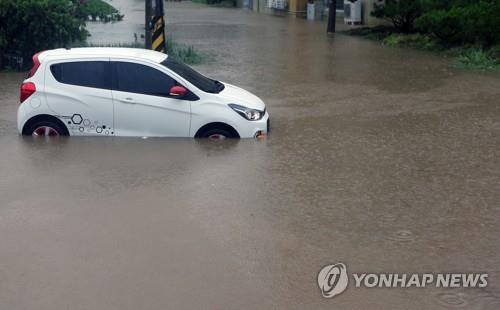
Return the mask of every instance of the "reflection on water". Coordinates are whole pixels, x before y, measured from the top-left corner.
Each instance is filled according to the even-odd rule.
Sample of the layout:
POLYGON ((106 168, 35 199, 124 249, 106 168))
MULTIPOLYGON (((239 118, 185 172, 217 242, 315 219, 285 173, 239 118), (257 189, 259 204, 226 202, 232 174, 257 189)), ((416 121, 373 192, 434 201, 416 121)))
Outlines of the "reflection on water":
MULTIPOLYGON (((498 282, 500 154, 499 76, 451 70, 440 56, 408 50, 386 48, 372 42, 341 35, 329 38, 324 35, 324 24, 254 14, 249 11, 211 8, 185 3, 167 3, 167 28, 177 40, 215 56, 213 60, 197 68, 212 77, 248 88, 264 99, 272 118, 273 130, 269 139, 213 142, 184 139, 63 138, 49 141, 17 137, 15 123, 20 75, 0 74, 0 236, 0 300, 6 308, 59 309, 71 304, 94 309, 145 309, 250 308, 355 309, 436 309, 461 307, 469 309, 498 309, 498 282), (352 271, 389 272, 488 272, 492 275, 486 291, 463 290, 450 292, 432 289, 349 290, 334 300, 323 300, 314 280, 321 266, 334 262, 345 262, 352 271)), ((93 25, 93 40, 124 40, 140 27, 142 1, 112 1, 127 15, 124 23, 93 25)))

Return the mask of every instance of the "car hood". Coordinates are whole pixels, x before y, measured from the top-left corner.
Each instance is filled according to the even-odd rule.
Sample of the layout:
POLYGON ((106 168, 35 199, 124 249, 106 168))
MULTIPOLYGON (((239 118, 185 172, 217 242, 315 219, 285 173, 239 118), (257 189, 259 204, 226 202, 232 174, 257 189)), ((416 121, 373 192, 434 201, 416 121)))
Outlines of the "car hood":
POLYGON ((262 111, 265 110, 265 104, 260 98, 253 94, 243 89, 233 85, 225 83, 223 83, 225 87, 223 91, 222 91, 217 95, 227 100, 227 103, 232 103, 244 106, 248 108, 254 109, 262 111))

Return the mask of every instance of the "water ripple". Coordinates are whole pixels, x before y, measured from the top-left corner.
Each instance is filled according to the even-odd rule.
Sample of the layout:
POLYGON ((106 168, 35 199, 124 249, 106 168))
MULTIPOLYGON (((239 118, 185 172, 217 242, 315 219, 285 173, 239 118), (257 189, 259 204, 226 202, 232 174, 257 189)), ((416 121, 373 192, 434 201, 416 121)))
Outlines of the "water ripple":
POLYGON ((396 242, 403 242, 401 243, 411 242, 415 241, 416 237, 411 231, 407 230, 401 230, 397 231, 388 237, 389 240, 396 242))
POLYGON ((466 306, 468 304, 462 293, 456 293, 446 292, 448 293, 443 293, 437 294, 437 298, 440 305, 451 308, 462 308, 466 306))

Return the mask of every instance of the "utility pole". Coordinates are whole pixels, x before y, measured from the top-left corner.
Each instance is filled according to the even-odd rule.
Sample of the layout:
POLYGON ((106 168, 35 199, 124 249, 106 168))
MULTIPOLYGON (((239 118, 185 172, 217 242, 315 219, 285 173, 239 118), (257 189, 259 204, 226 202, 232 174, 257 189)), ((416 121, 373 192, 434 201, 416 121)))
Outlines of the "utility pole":
POLYGON ((164 53, 166 52, 165 20, 164 17, 165 16, 163 0, 145 0, 146 6, 145 12, 146 18, 145 24, 146 32, 146 48, 152 50, 164 53))
POLYGON ((152 5, 152 1, 155 1, 153 0, 145 0, 145 48, 147 49, 151 49, 152 43, 152 30, 151 23, 153 14, 152 5))
POLYGON ((335 33, 336 13, 336 0, 330 0, 329 10, 329 14, 327 32, 328 34, 332 34, 335 33))

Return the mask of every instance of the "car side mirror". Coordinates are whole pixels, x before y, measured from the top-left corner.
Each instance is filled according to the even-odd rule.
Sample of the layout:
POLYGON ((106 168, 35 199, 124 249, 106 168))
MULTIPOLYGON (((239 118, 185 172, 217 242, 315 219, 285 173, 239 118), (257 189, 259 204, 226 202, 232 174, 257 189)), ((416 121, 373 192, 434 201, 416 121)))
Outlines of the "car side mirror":
POLYGON ((188 92, 187 89, 182 86, 178 86, 178 85, 172 87, 169 92, 169 95, 173 97, 181 97, 185 96, 188 92))

